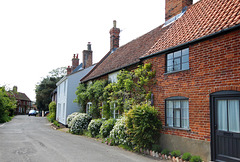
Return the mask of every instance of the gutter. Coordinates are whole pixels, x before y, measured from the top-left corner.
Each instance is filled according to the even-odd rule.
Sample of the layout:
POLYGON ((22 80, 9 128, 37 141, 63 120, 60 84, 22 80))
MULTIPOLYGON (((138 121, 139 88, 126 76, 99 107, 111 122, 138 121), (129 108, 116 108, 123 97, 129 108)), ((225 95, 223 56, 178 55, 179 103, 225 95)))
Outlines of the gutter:
POLYGON ((55 84, 58 86, 64 81, 67 79, 67 76, 64 76, 60 81, 55 84))
POLYGON ((234 30, 240 29, 240 24, 236 25, 232 27, 227 28, 211 34, 191 41, 185 43, 172 47, 169 48, 155 53, 148 55, 149 56, 140 57, 140 60, 148 59, 157 55, 159 55, 167 53, 168 51, 177 50, 175 49, 181 48, 185 46, 189 46, 190 45, 198 42, 203 41, 206 39, 207 39, 223 34, 227 33, 234 30))

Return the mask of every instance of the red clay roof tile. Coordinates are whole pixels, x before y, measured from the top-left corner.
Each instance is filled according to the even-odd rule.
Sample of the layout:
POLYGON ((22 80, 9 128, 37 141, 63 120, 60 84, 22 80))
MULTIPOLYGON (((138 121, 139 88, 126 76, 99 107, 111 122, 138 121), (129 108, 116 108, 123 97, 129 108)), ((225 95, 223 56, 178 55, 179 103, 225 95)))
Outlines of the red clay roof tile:
POLYGON ((144 56, 147 56, 178 45, 206 36, 227 28, 231 27, 240 23, 240 0, 202 0, 197 3, 189 7, 185 14, 173 23, 165 33, 160 36, 158 41, 154 45, 144 56))

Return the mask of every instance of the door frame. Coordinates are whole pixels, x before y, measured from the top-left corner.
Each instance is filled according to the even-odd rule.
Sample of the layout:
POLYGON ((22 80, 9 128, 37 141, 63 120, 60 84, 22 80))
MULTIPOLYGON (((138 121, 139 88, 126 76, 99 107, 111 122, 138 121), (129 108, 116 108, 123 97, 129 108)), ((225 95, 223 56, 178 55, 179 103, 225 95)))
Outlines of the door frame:
POLYGON ((216 135, 215 131, 216 127, 215 121, 216 116, 214 108, 215 108, 215 104, 216 98, 222 98, 224 99, 234 97, 240 96, 240 91, 217 91, 219 92, 215 92, 211 94, 210 95, 210 116, 211 132, 211 160, 214 161, 216 160, 216 138, 215 140, 216 135))

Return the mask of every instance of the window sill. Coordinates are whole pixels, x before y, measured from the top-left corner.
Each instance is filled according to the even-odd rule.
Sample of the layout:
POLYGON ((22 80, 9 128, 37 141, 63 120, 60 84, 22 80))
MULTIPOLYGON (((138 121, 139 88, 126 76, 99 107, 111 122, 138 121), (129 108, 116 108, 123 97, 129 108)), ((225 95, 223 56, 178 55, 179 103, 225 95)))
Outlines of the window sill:
POLYGON ((173 129, 180 130, 191 131, 191 129, 189 128, 181 128, 175 127, 163 126, 164 129, 173 129))
POLYGON ((164 73, 164 75, 166 75, 176 73, 185 71, 189 71, 191 69, 187 69, 185 70, 181 70, 177 71, 169 72, 164 73))

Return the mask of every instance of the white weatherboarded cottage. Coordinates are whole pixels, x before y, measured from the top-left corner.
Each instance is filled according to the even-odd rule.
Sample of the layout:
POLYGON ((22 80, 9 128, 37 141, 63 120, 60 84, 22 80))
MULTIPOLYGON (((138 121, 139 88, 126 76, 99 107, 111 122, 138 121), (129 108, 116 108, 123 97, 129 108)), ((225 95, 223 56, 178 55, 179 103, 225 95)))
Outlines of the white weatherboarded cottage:
POLYGON ((76 98, 76 94, 75 93, 79 84, 81 79, 90 72, 95 65, 92 65, 92 56, 91 45, 92 44, 88 43, 88 50, 84 50, 83 53, 83 64, 82 62, 79 66, 79 62, 78 55, 74 56, 72 60, 72 67, 68 66, 67 71, 67 75, 60 80, 56 85, 57 85, 57 103, 56 116, 56 120, 64 125, 67 125, 67 116, 74 112, 79 112, 81 108, 79 104, 74 102, 76 98))

